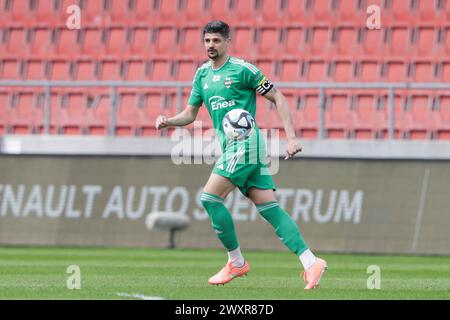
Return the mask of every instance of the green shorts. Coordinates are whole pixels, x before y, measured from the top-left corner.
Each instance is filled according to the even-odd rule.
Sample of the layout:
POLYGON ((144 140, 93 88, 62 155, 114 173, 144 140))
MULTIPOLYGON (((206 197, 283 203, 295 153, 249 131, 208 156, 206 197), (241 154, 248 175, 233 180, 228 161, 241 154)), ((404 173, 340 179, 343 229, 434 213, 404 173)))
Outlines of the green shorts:
POLYGON ((269 169, 265 160, 265 146, 263 138, 259 131, 247 139, 242 141, 233 141, 226 146, 223 153, 214 166, 213 173, 229 178, 233 184, 237 186, 243 195, 247 196, 248 191, 252 186, 261 189, 271 189, 275 191, 276 187, 269 169))

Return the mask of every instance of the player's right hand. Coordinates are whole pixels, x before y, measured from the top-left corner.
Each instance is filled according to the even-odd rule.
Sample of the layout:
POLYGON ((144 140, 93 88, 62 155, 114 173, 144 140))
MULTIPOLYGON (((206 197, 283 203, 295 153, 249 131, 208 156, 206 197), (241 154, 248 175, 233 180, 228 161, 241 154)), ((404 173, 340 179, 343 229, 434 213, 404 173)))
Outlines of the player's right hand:
POLYGON ((169 126, 169 122, 167 117, 163 115, 161 115, 157 117, 156 122, 156 129, 168 128, 167 127, 169 126))

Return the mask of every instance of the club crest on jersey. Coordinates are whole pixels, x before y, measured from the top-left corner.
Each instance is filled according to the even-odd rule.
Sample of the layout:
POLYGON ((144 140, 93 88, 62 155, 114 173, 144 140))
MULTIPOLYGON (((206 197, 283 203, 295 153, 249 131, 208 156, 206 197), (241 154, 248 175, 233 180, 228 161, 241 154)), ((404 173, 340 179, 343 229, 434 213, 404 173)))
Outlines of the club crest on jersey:
POLYGON ((220 75, 214 75, 212 81, 215 82, 219 81, 221 77, 220 75))
POLYGON ((224 82, 224 84, 226 88, 230 88, 233 83, 232 79, 228 77, 227 77, 224 82))

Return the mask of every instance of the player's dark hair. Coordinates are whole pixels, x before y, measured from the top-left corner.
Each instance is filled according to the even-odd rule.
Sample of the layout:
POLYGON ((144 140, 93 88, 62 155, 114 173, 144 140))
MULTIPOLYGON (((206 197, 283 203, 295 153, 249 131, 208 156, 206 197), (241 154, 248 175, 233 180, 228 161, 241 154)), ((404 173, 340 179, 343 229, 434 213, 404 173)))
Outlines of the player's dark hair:
POLYGON ((229 39, 230 30, 229 25, 226 23, 222 21, 217 20, 215 21, 211 21, 204 27, 203 32, 203 37, 204 37, 206 33, 218 33, 222 35, 225 39, 229 39))

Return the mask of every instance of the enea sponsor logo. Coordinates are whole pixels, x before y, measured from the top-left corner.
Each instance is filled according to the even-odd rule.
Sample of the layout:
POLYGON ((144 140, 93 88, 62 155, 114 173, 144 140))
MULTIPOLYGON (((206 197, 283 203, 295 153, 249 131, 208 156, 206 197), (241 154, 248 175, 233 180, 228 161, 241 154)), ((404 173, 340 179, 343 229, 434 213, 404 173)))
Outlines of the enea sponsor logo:
POLYGON ((233 106, 235 106, 235 100, 230 100, 228 101, 224 98, 220 96, 214 96, 209 99, 209 103, 211 107, 212 110, 216 110, 226 108, 233 106))

